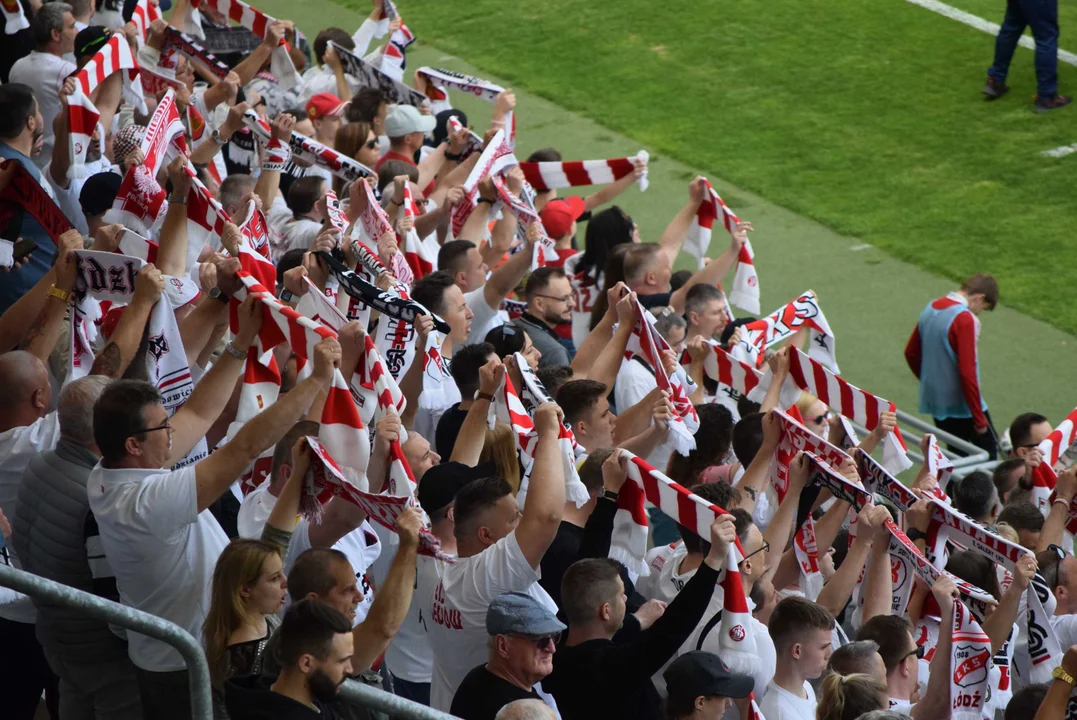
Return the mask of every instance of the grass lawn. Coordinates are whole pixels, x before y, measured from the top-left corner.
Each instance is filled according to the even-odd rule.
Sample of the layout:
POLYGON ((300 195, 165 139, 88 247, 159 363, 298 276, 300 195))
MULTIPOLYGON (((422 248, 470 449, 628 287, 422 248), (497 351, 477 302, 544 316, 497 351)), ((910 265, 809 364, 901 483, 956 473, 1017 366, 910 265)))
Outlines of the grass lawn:
MULTIPOLYGON (((1031 52, 1019 48, 1012 77, 1013 94, 1001 103, 985 103, 979 93, 994 41, 990 36, 900 0, 812 3, 793 0, 714 0, 674 12, 672 6, 636 0, 584 4, 562 0, 520 5, 478 0, 465 4, 410 0, 403 11, 418 37, 522 88, 596 120, 659 151, 721 177, 808 217, 934 272, 957 280, 974 271, 990 271, 1000 277, 1004 303, 1071 332, 1077 331, 1077 305, 1058 301, 1071 296, 1067 268, 1077 262, 1077 242, 1072 239, 1077 213, 1070 191, 1077 159, 1048 160, 1039 156, 1041 150, 1077 141, 1077 107, 1041 116, 1031 112, 1031 52)), ((995 0, 965 0, 958 5, 999 22, 1002 10, 995 0)), ((1060 66, 1062 86, 1077 89, 1074 67, 1060 66)), ((879 277, 877 290, 885 295, 904 291, 879 277)), ((365 13, 362 0, 338 0, 365 13)))

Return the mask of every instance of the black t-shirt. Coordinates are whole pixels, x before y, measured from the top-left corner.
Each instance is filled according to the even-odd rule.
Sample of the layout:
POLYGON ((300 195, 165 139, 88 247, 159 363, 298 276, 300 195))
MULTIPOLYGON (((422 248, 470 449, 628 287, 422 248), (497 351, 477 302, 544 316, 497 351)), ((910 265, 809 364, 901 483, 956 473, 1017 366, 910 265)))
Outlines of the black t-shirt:
POLYGON ((642 295, 638 295, 638 299, 641 305, 646 309, 651 309, 656 307, 669 306, 672 293, 661 293, 642 295))
POLYGON ((534 690, 526 691, 487 671, 484 663, 470 671, 460 685, 453 699, 449 713, 464 720, 493 720, 500 709, 505 705, 520 699, 542 699, 534 690))
POLYGON ((460 403, 456 403, 443 413, 438 423, 435 433, 435 449, 444 462, 451 457, 454 446, 462 426, 469 412, 460 409, 460 403))

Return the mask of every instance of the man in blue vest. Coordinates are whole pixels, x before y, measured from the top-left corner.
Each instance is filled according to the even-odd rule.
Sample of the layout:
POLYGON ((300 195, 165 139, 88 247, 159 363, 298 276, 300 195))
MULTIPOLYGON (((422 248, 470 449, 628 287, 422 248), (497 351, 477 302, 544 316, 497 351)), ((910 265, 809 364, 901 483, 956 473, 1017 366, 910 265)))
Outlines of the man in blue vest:
POLYGON ((966 280, 959 289, 933 301, 921 312, 918 323, 907 344, 905 354, 909 367, 920 380, 919 412, 931 415, 939 429, 963 439, 987 451, 994 460, 997 453, 997 443, 987 406, 980 394, 977 344, 980 327, 979 314, 984 310, 993 310, 998 303, 999 291, 997 281, 989 274, 975 274, 966 280))

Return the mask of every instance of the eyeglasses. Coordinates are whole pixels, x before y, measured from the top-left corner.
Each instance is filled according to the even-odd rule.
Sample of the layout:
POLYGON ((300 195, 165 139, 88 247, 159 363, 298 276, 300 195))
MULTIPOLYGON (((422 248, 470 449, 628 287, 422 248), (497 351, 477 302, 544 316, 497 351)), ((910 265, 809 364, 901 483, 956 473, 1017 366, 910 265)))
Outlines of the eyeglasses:
POLYGON ((926 653, 926 647, 922 645, 917 645, 914 649, 907 653, 902 659, 903 661, 914 654, 918 659, 923 659, 926 653))
POLYGON ((155 427, 142 429, 130 433, 127 437, 132 437, 138 435, 163 429, 171 432, 172 429, 169 423, 166 423, 160 426, 155 427))
POLYGON ((564 296, 558 297, 540 294, 536 294, 535 297, 540 297, 557 301, 567 303, 573 300, 573 295, 571 294, 564 296))
POLYGON ((563 634, 559 632, 551 635, 537 636, 532 636, 516 634, 511 634, 511 636, 530 642, 538 648, 543 650, 548 649, 552 651, 560 641, 563 634))
POLYGON ((758 549, 747 555, 745 555, 741 562, 742 563, 749 558, 761 552, 770 552, 770 546, 768 541, 764 540, 763 545, 758 549))

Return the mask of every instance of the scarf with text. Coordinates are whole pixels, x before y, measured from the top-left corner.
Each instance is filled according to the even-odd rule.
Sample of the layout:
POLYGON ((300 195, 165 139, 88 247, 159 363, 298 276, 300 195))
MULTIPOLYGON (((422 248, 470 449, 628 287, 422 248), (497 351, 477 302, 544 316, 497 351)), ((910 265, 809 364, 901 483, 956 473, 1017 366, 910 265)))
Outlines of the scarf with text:
POLYGON ((67 175, 72 179, 81 179, 89 175, 85 162, 92 135, 98 125, 100 113, 90 98, 94 90, 112 74, 118 72, 123 72, 123 98, 142 113, 148 112, 143 95, 143 90, 139 77, 139 68, 127 39, 121 34, 112 36, 104 46, 75 75, 76 85, 75 90, 68 98, 70 156, 71 164, 67 175))
POLYGON ((476 208, 479 196, 478 183, 488 176, 499 174, 504 169, 518 164, 503 130, 499 130, 487 145, 469 174, 462 186, 465 195, 461 202, 453 207, 451 213, 453 237, 458 237, 467 219, 476 208))
POLYGON ((381 89, 392 103, 412 105, 419 108, 425 100, 425 96, 421 93, 388 74, 383 69, 365 61, 347 49, 330 40, 329 45, 335 48, 345 73, 355 79, 361 87, 371 87, 381 89))
MULTIPOLYGON (((230 20, 237 23, 259 38, 265 39, 270 27, 276 19, 240 0, 192 0, 183 21, 183 31, 201 39, 206 39, 201 25, 199 8, 204 4, 216 10, 230 20)), ((276 79, 281 89, 286 90, 296 87, 299 83, 299 75, 290 56, 288 43, 282 36, 277 46, 272 51, 270 61, 270 70, 276 79)))
POLYGON ((686 457, 696 446, 694 434, 699 428, 698 415, 689 397, 688 377, 680 365, 672 375, 668 375, 662 360, 662 352, 672 349, 655 328, 651 316, 637 300, 634 326, 626 348, 626 357, 630 358, 634 355, 642 359, 652 371, 658 388, 668 393, 675 412, 669 423, 669 439, 675 451, 686 457))
MULTIPOLYGON (((332 149, 308 137, 293 131, 289 141, 292 157, 309 162, 330 171, 334 176, 350 182, 374 175, 374 171, 355 160, 332 149)), ((271 127, 265 121, 261 120, 253 110, 248 110, 244 115, 244 124, 263 145, 269 146, 273 140, 271 127)))
MULTIPOLYGON (((720 217, 727 232, 732 236, 740 219, 724 202, 708 181, 704 179, 707 190, 707 196, 699 206, 693 227, 690 231, 683 250, 697 259, 697 269, 702 269, 710 245, 712 231, 715 221, 720 217)), ((747 239, 739 251, 734 279, 728 301, 756 316, 760 311, 760 292, 751 243, 747 239)))
MULTIPOLYGON (((402 16, 400 27, 391 34, 389 43, 385 46, 380 67, 383 73, 397 81, 403 81, 403 73, 406 68, 406 49, 416 41, 413 32, 404 24, 402 16)), ((390 0, 383 7, 383 15, 386 19, 386 28, 377 37, 382 37, 388 29, 388 22, 400 16, 395 7, 390 0)), ((377 28, 381 31, 381 22, 377 28)))
MULTIPOLYGON (((468 141, 466 146, 462 153, 461 161, 465 159, 475 152, 481 152, 484 146, 483 138, 469 128, 468 131, 468 141)), ((455 133, 460 131, 463 127, 462 123, 458 120, 456 116, 450 116, 448 122, 450 133, 455 133)))
MULTIPOLYGON (((735 357, 724 349, 715 341, 707 341, 704 346, 709 350, 704 362, 704 371, 708 377, 717 383, 716 401, 728 407, 732 410, 736 409, 737 400, 742 396, 751 396, 766 376, 748 363, 735 357)), ((801 391, 784 384, 780 391, 779 406, 788 407, 795 405, 801 391)), ((687 352, 682 357, 682 365, 691 360, 687 352)))
POLYGON ((167 206, 165 189, 159 185, 156 178, 163 162, 169 161, 178 155, 187 156, 187 147, 183 125, 175 101, 175 93, 170 88, 159 103, 147 127, 140 146, 145 163, 130 168, 126 173, 113 203, 113 209, 122 219, 123 224, 147 235, 167 206))
MULTIPOLYGON (((640 150, 635 157, 630 157, 602 160, 573 161, 523 162, 520 166, 527 180, 537 191, 544 192, 550 190, 571 187, 609 184, 634 172, 634 162, 639 161, 645 164, 649 161, 648 151, 640 150)), ((645 170, 638 182, 641 192, 648 188, 647 174, 645 170)))
POLYGON ((809 329, 810 341, 809 357, 816 359, 835 374, 840 372, 836 360, 833 334, 813 291, 810 290, 766 317, 744 325, 742 339, 731 351, 737 358, 754 363, 758 369, 765 363, 765 349, 792 337, 801 328, 809 329))
POLYGON ((499 206, 507 209, 517 220, 516 235, 521 242, 513 248, 512 253, 528 250, 527 231, 529 224, 538 222, 539 238, 532 256, 531 271, 559 260, 555 241, 549 237, 534 206, 534 191, 525 179, 521 196, 515 195, 509 188, 504 176, 505 167, 501 173, 492 178, 499 197, 499 206))
MULTIPOLYGON (((420 88, 431 102, 431 111, 435 114, 452 108, 446 87, 451 87, 490 103, 496 102, 497 98, 505 89, 501 86, 483 79, 449 70, 423 66, 417 70, 418 83, 425 83, 425 87, 420 88)), ((510 110, 504 119, 505 128, 508 132, 508 144, 515 149, 516 131, 516 120, 514 111, 510 110)), ((457 121, 454 131, 458 129, 459 121, 457 121)))

